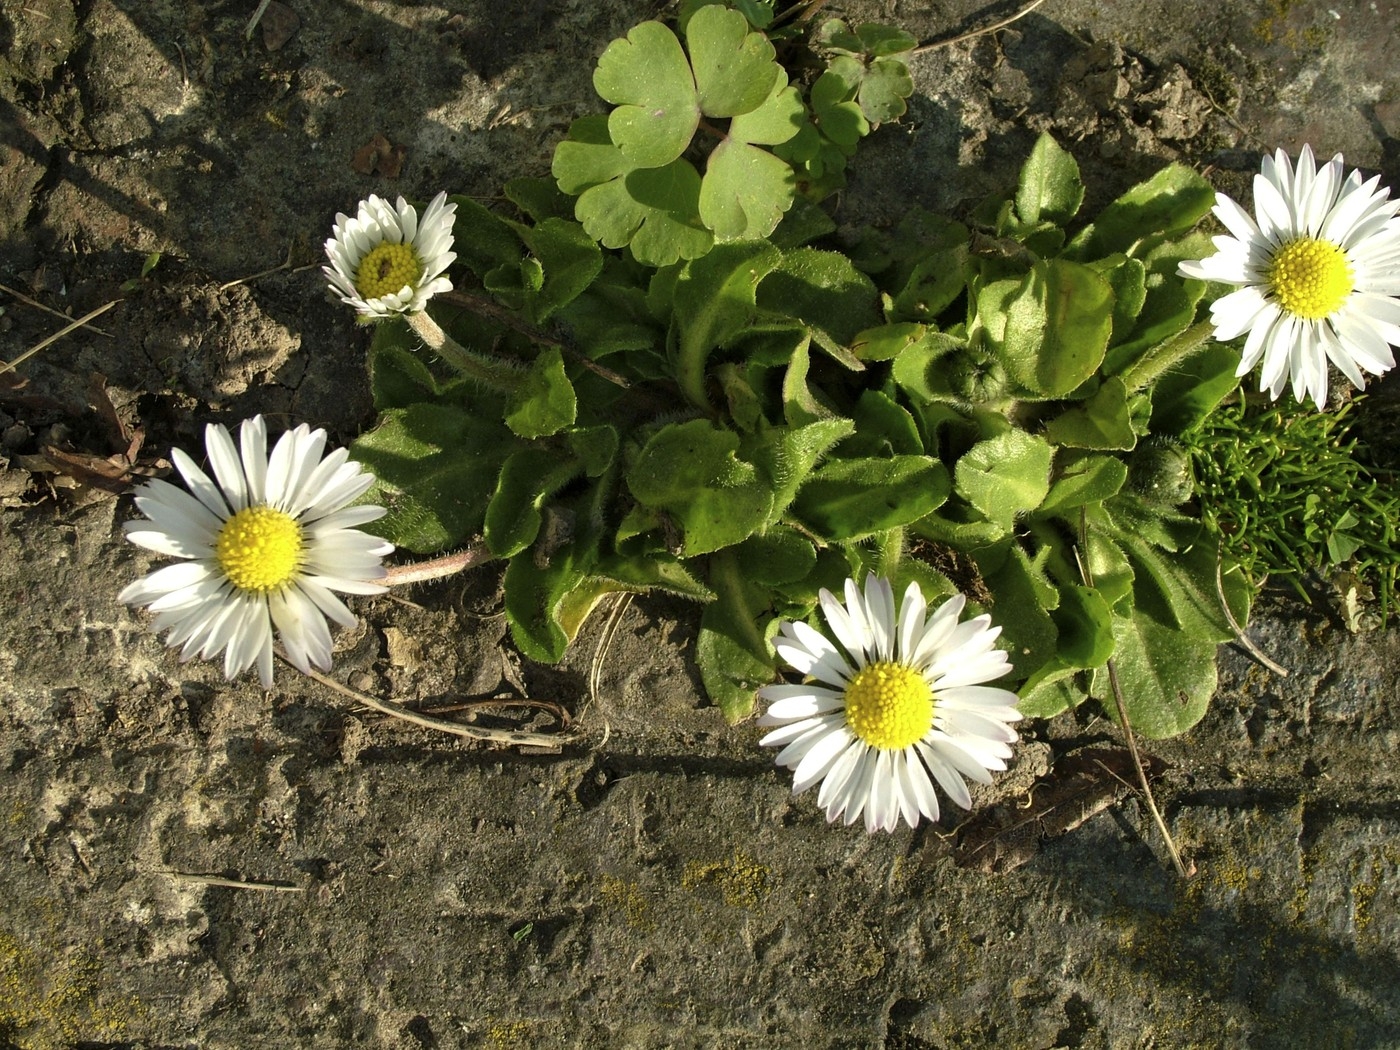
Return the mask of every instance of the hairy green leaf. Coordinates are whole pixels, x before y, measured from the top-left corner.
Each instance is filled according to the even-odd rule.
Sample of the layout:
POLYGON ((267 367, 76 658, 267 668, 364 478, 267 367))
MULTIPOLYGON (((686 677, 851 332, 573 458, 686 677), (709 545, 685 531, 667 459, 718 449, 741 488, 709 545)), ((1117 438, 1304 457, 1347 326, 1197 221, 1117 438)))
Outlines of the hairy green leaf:
POLYGON ((694 82, 701 111, 709 117, 734 117, 758 109, 770 95, 782 71, 776 62, 774 48, 763 33, 750 31, 748 20, 738 12, 718 6, 710 6, 697 11, 685 28, 694 74, 694 82))
POLYGON ((706 419, 667 425, 646 443, 627 476, 627 486, 642 505, 670 514, 682 531, 685 556, 709 553, 738 543, 766 525, 774 497, 769 485, 761 479, 755 466, 736 457, 740 441, 735 433, 717 428, 706 419))
POLYGON ((525 379, 511 396, 505 416, 506 425, 519 437, 534 438, 549 436, 574 423, 577 410, 577 402, 573 387, 564 370, 561 350, 551 347, 542 350, 531 365, 525 379))
POLYGON ((1017 515, 1033 511, 1041 505, 1049 490, 1049 476, 1052 451, 1045 439, 1017 430, 1010 431, 975 445, 958 460, 955 470, 956 490, 985 516, 1004 530, 1010 529, 1017 515))
POLYGON ((382 411, 378 427, 353 441, 350 454, 377 477, 369 497, 388 508, 389 514, 376 525, 376 531, 404 549, 420 553, 434 552, 464 541, 482 529, 487 493, 493 492, 503 460, 520 445, 499 425, 457 406, 423 403, 382 411))
POLYGON ((1077 165, 1072 156, 1060 147, 1048 133, 1042 133, 1021 171, 1015 202, 1017 214, 1024 223, 1035 225, 1043 220, 1062 225, 1074 217, 1083 201, 1085 190, 1077 165))
POLYGON ((817 535, 832 542, 855 541, 914 522, 938 508, 946 499, 952 486, 945 466, 934 458, 918 455, 904 455, 883 459, 835 459, 816 470, 801 488, 793 505, 793 513, 817 535))
MULTIPOLYGON (((1005 302, 1004 326, 998 333, 984 316, 1008 373, 1022 386, 1042 397, 1063 397, 1094 373, 1104 357, 1112 325, 1113 293, 1107 281, 1086 266, 1055 259, 1037 263, 1005 302)), ((1005 295, 1001 282, 984 290, 979 300, 979 314, 993 301, 988 295, 994 288, 1005 295)))

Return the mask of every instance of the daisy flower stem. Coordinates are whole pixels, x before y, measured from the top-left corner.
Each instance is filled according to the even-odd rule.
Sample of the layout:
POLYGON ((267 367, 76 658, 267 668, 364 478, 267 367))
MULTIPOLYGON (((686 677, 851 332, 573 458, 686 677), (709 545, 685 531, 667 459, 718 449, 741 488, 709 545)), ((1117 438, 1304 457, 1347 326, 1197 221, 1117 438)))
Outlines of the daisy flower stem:
POLYGON ((445 333, 425 310, 406 314, 406 320, 427 347, 432 350, 462 375, 494 390, 509 393, 517 389, 523 377, 523 373, 508 363, 468 350, 445 333))
POLYGON ((430 581, 447 577, 486 563, 495 558, 484 543, 475 543, 463 551, 411 564, 390 567, 381 582, 389 586, 399 586, 430 581))
POLYGON ((1129 393, 1133 393, 1143 389, 1202 349, 1214 334, 1214 324, 1208 320, 1191 326, 1155 349, 1146 353, 1125 370, 1121 377, 1129 393))

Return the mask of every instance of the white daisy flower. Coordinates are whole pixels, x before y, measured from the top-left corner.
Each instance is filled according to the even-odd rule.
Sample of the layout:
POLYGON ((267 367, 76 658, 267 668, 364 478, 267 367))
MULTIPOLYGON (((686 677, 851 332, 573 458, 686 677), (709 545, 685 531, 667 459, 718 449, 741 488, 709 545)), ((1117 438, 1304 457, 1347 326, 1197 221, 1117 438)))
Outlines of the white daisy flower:
POLYGON ((356 619, 334 593, 377 594, 387 589, 374 581, 386 575, 381 560, 394 546, 357 528, 384 515, 382 506, 347 506, 367 490, 375 480, 340 448, 323 457, 327 433, 302 425, 282 435, 268 456, 266 426, 261 416, 242 422, 239 451, 225 426, 206 427, 206 447, 217 485, 179 448, 171 455, 190 492, 158 479, 139 486, 135 503, 146 517, 123 524, 128 539, 143 547, 184 561, 160 569, 123 589, 119 601, 150 607, 156 633, 169 629, 166 645, 183 647, 180 659, 224 657, 224 673, 229 680, 255 663, 263 689, 272 687, 274 625, 291 663, 305 674, 313 666, 326 671, 331 666, 331 639, 326 618, 350 627, 356 619))
POLYGON ((1391 348, 1400 341, 1400 255, 1400 201, 1392 201, 1376 176, 1365 183, 1357 170, 1345 176, 1340 153, 1318 171, 1310 147, 1304 145, 1295 170, 1283 150, 1263 159, 1261 173, 1254 177, 1254 219, 1229 197, 1217 193, 1214 212, 1230 233, 1213 238, 1217 253, 1203 260, 1179 263, 1180 275, 1242 287, 1212 303, 1211 314, 1217 340, 1225 341, 1247 334, 1237 375, 1243 376, 1262 360, 1260 386, 1276 401, 1291 378, 1294 395, 1300 402, 1310 396, 1321 409, 1328 392, 1328 360, 1358 388, 1365 388, 1364 372, 1380 375, 1395 365, 1391 348))
POLYGON ((324 243, 331 266, 322 267, 334 294, 356 309, 363 319, 381 319, 399 314, 422 312, 431 296, 452 289, 451 281, 442 275, 457 256, 451 251, 456 203, 446 204, 446 192, 440 192, 429 204, 420 221, 416 211, 400 196, 395 207, 374 194, 360 204, 355 218, 338 212, 332 237, 324 243))
POLYGON ((758 696, 771 703, 758 724, 781 727, 763 737, 762 746, 782 747, 775 762, 794 771, 795 796, 821 781, 818 799, 830 822, 842 817, 849 826, 864 814, 866 830, 894 831, 901 818, 913 828, 922 816, 936 822, 940 812, 934 781, 960 808, 971 808, 971 798, 964 777, 989 785, 991 770, 1004 770, 1017 734, 1008 724, 1020 720, 1015 693, 984 685, 1012 670, 1005 653, 992 647, 1000 632, 985 614, 959 623, 966 599, 958 594, 930 613, 918 584, 908 586, 897 616, 890 581, 870 575, 863 596, 853 579, 845 583, 845 605, 823 589, 819 600, 827 623, 841 648, 803 621, 783 622, 775 646, 779 656, 809 680, 803 683, 764 686, 758 696))

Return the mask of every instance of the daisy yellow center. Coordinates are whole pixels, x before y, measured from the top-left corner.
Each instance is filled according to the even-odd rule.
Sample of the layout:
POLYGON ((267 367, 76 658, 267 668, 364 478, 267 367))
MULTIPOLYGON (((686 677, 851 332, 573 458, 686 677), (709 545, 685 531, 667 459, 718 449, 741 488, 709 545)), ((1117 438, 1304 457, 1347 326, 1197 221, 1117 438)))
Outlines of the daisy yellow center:
POLYGON ((1317 320, 1328 316, 1340 307, 1354 289, 1352 270, 1344 250, 1329 241, 1305 237, 1301 237, 1286 244, 1275 253, 1267 272, 1269 287, 1281 307, 1292 315, 1311 320, 1317 320))
POLYGON ((367 253, 356 272, 354 284, 357 291, 366 299, 379 298, 399 291, 417 281, 422 275, 422 266, 412 246, 405 243, 381 242, 367 253))
POLYGON ((845 689, 845 710, 847 722, 856 735, 874 748, 895 750, 907 747, 927 735, 932 723, 934 702, 932 690, 926 678, 914 668, 893 662, 883 661, 866 665, 851 678, 845 689))
POLYGON ((297 571, 303 551, 302 529, 291 516, 272 507, 256 506, 237 511, 220 529, 215 544, 216 559, 226 578, 241 591, 263 594, 278 589, 289 581, 297 571))

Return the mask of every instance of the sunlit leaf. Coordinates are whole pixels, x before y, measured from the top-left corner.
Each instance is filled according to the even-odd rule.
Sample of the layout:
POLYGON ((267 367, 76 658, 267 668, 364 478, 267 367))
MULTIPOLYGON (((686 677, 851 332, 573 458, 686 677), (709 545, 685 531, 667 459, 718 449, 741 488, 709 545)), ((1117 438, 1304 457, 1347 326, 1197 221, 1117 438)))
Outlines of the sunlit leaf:
MULTIPOLYGON (((608 129, 612 141, 631 164, 640 168, 659 167, 677 159, 688 145, 698 125, 700 112, 694 76, 681 44, 672 31, 657 21, 646 21, 634 27, 627 36, 613 41, 600 57, 593 76, 594 87, 603 98, 617 106, 608 117, 608 129)), ((745 24, 742 16, 729 12, 745 24)))

